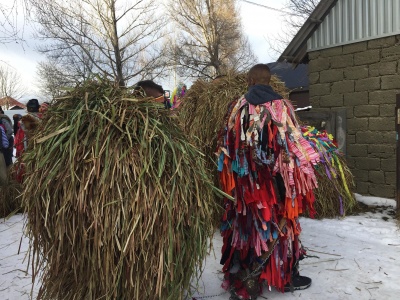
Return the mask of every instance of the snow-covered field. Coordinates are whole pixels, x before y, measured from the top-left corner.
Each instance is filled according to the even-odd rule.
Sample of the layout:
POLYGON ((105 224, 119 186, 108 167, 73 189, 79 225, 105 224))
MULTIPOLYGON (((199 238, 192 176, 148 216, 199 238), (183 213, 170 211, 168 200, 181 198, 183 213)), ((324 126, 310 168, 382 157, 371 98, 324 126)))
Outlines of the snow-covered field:
MULTIPOLYGON (((311 277, 313 281, 312 286, 306 290, 282 294, 273 290, 269 292, 265 287, 265 293, 258 299, 321 299, 325 300, 348 299, 379 299, 383 300, 400 298, 400 231, 393 217, 395 204, 394 200, 371 197, 365 197, 357 195, 358 200, 367 204, 384 206, 373 213, 368 212, 358 216, 350 216, 343 219, 334 219, 314 220, 302 218, 301 222, 303 230, 302 241, 308 252, 309 257, 301 262, 301 274, 311 277)), ((0 221, 0 300, 30 299, 32 281, 29 270, 26 274, 27 266, 25 258, 28 246, 28 241, 23 235, 24 215, 15 215, 9 219, 0 221)), ((196 299, 228 300, 230 295, 220 288, 222 277, 220 270, 219 260, 222 241, 217 231, 214 238, 214 252, 207 257, 204 273, 199 284, 199 292, 195 295, 196 299)), ((32 292, 35 298, 37 285, 32 292)))

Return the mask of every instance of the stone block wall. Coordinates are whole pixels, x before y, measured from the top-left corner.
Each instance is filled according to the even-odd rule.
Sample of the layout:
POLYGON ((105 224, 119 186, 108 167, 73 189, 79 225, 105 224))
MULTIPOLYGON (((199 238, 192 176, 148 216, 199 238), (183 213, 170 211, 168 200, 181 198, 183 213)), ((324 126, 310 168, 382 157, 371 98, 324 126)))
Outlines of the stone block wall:
POLYGON ((356 192, 360 194, 391 198, 395 198, 396 170, 396 145, 395 116, 396 94, 400 94, 400 35, 310 52, 309 56, 310 102, 314 111, 336 110, 346 108, 347 125, 346 144, 346 159, 355 177, 356 187, 356 192))

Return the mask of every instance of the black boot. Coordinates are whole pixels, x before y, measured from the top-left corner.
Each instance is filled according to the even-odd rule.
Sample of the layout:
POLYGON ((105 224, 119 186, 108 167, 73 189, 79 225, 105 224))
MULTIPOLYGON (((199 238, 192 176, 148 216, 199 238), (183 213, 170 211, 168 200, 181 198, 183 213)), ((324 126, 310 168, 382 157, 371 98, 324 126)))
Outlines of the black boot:
POLYGON ((286 285, 285 284, 284 291, 287 292, 292 292, 296 290, 302 290, 306 289, 310 286, 312 282, 311 278, 304 276, 299 275, 298 262, 297 260, 294 266, 292 274, 291 283, 286 285))

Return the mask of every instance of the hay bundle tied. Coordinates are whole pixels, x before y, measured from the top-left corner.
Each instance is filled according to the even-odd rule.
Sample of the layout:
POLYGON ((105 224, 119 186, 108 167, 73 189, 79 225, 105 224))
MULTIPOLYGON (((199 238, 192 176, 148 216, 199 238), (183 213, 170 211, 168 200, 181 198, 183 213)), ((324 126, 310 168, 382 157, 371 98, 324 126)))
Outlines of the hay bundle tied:
POLYGON ((303 135, 309 142, 314 149, 320 156, 320 162, 314 166, 318 180, 318 188, 314 191, 316 200, 314 205, 317 212, 317 218, 323 218, 339 216, 343 216, 352 212, 357 208, 357 201, 353 193, 354 187, 354 183, 353 176, 344 158, 343 153, 339 151, 337 144, 333 136, 325 131, 318 131, 315 127, 309 126, 302 126, 302 131, 303 135))
POLYGON ((34 276, 41 276, 42 284, 39 290, 38 299, 182 299, 186 294, 190 294, 191 281, 198 276, 213 233, 211 218, 215 207, 211 181, 205 172, 203 156, 189 141, 173 115, 160 104, 144 99, 138 99, 126 90, 113 87, 113 83, 90 81, 75 89, 52 105, 30 142, 30 148, 24 156, 27 167, 23 200, 28 219, 27 225, 33 252, 31 259, 34 276))

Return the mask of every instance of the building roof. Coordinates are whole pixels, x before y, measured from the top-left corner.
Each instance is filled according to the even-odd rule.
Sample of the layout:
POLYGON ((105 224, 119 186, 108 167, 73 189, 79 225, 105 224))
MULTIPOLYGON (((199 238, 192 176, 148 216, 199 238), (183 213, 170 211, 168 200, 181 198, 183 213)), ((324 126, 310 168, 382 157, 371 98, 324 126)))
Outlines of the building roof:
POLYGON ((24 108, 25 107, 21 107, 17 105, 16 106, 12 106, 9 110, 23 110, 24 108))
POLYGON ((307 42, 307 50, 308 52, 360 42, 372 40, 400 34, 400 0, 384 0, 380 1, 374 0, 338 0, 312 35, 307 42))
POLYGON ((307 53, 307 42, 312 35, 330 11, 335 5, 338 0, 324 0, 319 2, 319 3, 306 21, 289 44, 278 59, 279 63, 284 61, 295 64, 306 63, 308 62, 307 53))
POLYGON ((27 106, 11 97, 7 96, 7 97, 0 98, 0 106, 9 106, 10 108, 16 106, 18 106, 25 110, 26 107, 27 106))
POLYGON ((291 63, 283 62, 276 62, 272 63, 267 63, 271 71, 271 74, 275 75, 281 79, 285 84, 286 87, 292 91, 297 90, 308 90, 309 88, 308 68, 308 64, 299 64, 295 69, 291 63))

